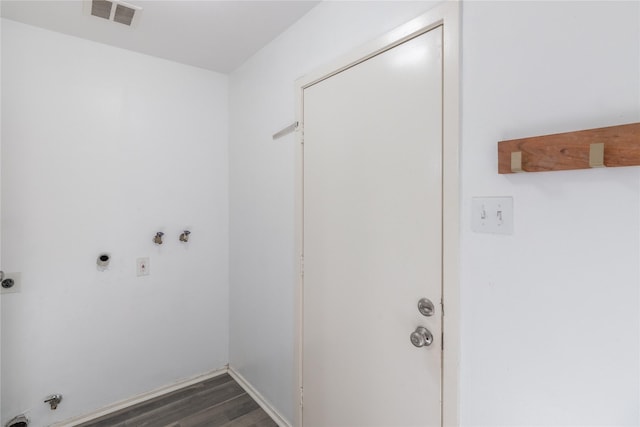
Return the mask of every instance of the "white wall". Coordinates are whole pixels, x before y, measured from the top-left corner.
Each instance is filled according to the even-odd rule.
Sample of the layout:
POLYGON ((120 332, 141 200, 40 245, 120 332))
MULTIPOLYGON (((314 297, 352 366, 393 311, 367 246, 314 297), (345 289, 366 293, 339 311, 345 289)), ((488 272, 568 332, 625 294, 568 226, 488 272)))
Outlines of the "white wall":
POLYGON ((47 31, 4 20, 2 24, 2 250, 4 271, 22 271, 22 293, 2 296, 2 422, 27 409, 36 427, 62 420, 177 381, 223 367, 228 361, 228 88, 226 76, 47 31), (112 253, 112 266, 105 272, 96 271, 96 258, 102 250, 112 253), (136 278, 136 257, 151 257, 149 277, 136 278), (41 400, 49 393, 62 393, 65 399, 54 413, 41 400), (193 230, 189 245, 178 243, 178 235, 186 226, 193 230), (166 232, 166 241, 160 248, 151 241, 157 230, 166 232))
MULTIPOLYGON (((640 188, 638 167, 508 176, 497 175, 497 140, 632 122, 640 119, 640 18, 638 2, 471 2, 463 4, 462 72, 462 130, 461 293, 462 313, 461 418, 464 425, 639 425, 639 282, 640 188), (515 197, 515 234, 498 237, 470 232, 470 197, 494 195, 515 197)), ((295 110, 293 86, 296 78, 419 14, 431 5, 419 2, 324 2, 231 75, 230 168, 230 310, 230 362, 290 420, 293 415, 292 359, 294 266, 293 239, 293 136, 272 143, 270 135, 293 120, 295 110)))
POLYGON ((294 81, 299 77, 424 12, 436 2, 324 2, 312 10, 287 31, 257 54, 230 76, 230 364, 254 385, 287 419, 292 420, 294 412, 293 378, 294 300, 294 165, 293 135, 272 142, 271 135, 293 121, 295 116, 294 81))
POLYGON ((496 141, 500 140, 640 121, 640 23, 637 2, 530 2, 469 3, 464 4, 463 22, 462 229, 462 421, 466 425, 640 425, 638 372, 640 357, 638 342, 639 230, 639 167, 498 176, 497 171, 496 141), (503 238, 469 232, 471 196, 508 195, 515 197, 515 235, 503 238))

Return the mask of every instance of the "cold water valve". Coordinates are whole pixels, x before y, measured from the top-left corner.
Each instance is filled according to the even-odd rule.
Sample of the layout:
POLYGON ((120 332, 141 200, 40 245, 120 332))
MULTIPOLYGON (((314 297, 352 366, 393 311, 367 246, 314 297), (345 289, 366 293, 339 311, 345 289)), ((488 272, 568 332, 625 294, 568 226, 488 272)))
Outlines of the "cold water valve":
POLYGON ((192 233, 188 230, 184 230, 182 234, 179 236, 179 240, 182 242, 186 242, 185 243, 189 241, 189 235, 192 233))

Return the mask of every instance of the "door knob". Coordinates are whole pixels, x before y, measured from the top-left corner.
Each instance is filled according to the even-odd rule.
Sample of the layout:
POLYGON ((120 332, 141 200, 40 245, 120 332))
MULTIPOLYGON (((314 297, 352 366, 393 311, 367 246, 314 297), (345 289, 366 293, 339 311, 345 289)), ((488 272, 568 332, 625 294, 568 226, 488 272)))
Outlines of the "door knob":
POLYGON ((423 327, 417 327, 416 329, 410 336, 411 343, 416 347, 422 347, 431 345, 433 341, 433 336, 429 330, 423 327))
POLYGON ((427 298, 423 298, 418 301, 418 309, 421 314, 427 317, 432 316, 434 313, 435 308, 433 303, 432 302, 432 301, 427 298))

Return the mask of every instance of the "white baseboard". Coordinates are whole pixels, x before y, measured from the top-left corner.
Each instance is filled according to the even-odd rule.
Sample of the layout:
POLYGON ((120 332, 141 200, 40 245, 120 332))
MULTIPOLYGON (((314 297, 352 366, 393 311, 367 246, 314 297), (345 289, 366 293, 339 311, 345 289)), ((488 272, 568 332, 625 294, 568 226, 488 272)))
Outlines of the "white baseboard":
POLYGON ((223 368, 183 380, 161 388, 132 397, 102 408, 87 414, 64 421, 52 424, 51 427, 69 427, 93 420, 128 407, 134 405, 141 403, 154 398, 174 391, 209 379, 229 372, 228 365, 223 368))
POLYGON ((229 375, 250 395, 267 414, 277 423, 279 427, 292 427, 286 419, 266 401, 264 397, 256 390, 253 387, 245 378, 231 367, 229 367, 228 370, 229 375))

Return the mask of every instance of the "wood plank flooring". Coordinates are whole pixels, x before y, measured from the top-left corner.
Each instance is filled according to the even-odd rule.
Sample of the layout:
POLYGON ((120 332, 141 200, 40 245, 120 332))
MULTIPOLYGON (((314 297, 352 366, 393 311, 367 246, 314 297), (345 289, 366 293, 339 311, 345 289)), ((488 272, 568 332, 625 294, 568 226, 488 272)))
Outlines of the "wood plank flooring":
POLYGON ((277 427, 277 425, 241 387, 227 373, 184 388, 79 425, 77 427, 277 427))

